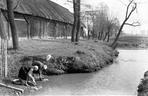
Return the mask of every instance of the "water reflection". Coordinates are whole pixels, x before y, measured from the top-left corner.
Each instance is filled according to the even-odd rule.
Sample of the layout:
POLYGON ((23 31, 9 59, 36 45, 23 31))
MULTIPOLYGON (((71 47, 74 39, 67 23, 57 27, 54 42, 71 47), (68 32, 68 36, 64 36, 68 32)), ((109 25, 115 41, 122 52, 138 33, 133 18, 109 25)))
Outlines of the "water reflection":
POLYGON ((115 63, 105 68, 104 69, 94 73, 84 74, 70 74, 58 76, 52 76, 48 77, 49 81, 49 82, 43 84, 43 88, 37 92, 35 93, 30 94, 33 95, 136 95, 136 90, 137 86, 145 71, 148 70, 148 63, 147 65, 148 60, 147 58, 148 54, 148 50, 120 50, 120 54, 118 58, 115 62, 115 63))

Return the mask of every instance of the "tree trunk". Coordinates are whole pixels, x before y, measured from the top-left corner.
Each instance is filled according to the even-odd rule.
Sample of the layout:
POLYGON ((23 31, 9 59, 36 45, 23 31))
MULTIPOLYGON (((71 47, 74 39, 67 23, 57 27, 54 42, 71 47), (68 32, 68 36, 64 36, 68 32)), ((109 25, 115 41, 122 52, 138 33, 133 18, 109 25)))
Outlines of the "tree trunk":
POLYGON ((100 35, 99 40, 101 40, 103 35, 103 30, 102 28, 100 35))
POLYGON ((107 38, 107 42, 109 42, 110 38, 110 34, 108 34, 107 38))
POLYGON ((100 36, 100 32, 98 32, 98 36, 97 38, 99 41, 100 36))
POLYGON ((77 21, 78 19, 77 23, 77 27, 76 30, 77 28, 76 35, 76 40, 74 41, 78 42, 79 40, 80 28, 81 25, 80 22, 81 24, 80 19, 80 0, 77 0, 77 21))
POLYGON ((107 30, 108 29, 107 35, 106 33, 107 38, 107 42, 109 42, 110 35, 111 31, 111 26, 108 26, 107 30))
POLYGON ((74 41, 78 42, 79 41, 79 37, 80 23, 80 0, 73 0, 74 16, 74 20, 73 27, 71 35, 71 42, 76 42, 74 41))
POLYGON ((76 14, 77 16, 76 9, 76 0, 73 0, 73 4, 74 12, 74 21, 71 35, 71 42, 75 42, 75 38, 76 28, 77 24, 76 26, 77 22, 77 19, 76 14))
POLYGON ((88 41, 90 38, 90 30, 88 30, 88 41))
POLYGON ((14 19, 13 6, 13 0, 7 0, 7 5, 8 15, 8 19, 10 24, 12 36, 13 49, 17 50, 19 48, 18 37, 17 31, 16 28, 14 19))
POLYGON ((93 39, 96 37, 94 28, 90 31, 91 33, 92 40, 93 39))
POLYGON ((109 32, 105 33, 105 35, 103 41, 105 41, 108 33, 109 32))
POLYGON ((121 26, 115 39, 111 45, 112 48, 116 48, 114 47, 118 45, 116 43, 121 33, 126 21, 128 20, 125 20, 122 24, 121 26))

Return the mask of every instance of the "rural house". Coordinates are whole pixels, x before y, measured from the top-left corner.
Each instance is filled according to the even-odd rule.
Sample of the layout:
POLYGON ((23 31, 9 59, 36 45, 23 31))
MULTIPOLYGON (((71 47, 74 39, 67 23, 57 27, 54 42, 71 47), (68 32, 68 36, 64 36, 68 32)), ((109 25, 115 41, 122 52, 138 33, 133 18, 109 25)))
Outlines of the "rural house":
MULTIPOLYGON (((45 37, 62 37, 60 36, 67 38, 65 37, 70 36, 72 28, 73 20, 73 14, 67 9, 49 0, 14 0, 14 7, 15 21, 19 37, 26 37, 31 38, 37 36, 40 38, 45 37)), ((8 22, 6 4, 6 0, 1 0, 0 3, 0 7, 2 11, 3 15, 4 25, 9 37, 11 37, 10 26, 8 22)))

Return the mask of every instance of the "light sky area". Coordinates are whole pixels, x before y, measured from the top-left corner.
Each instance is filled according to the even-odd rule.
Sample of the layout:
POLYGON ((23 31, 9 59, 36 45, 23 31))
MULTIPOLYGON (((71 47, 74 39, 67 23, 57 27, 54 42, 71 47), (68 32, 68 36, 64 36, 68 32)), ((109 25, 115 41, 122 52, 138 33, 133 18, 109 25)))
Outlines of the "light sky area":
MULTIPOLYGON (((134 12, 129 21, 129 23, 131 23, 135 21, 139 21, 141 25, 142 26, 136 27, 125 26, 123 30, 124 30, 124 32, 128 33, 137 34, 141 33, 145 35, 148 35, 148 26, 147 28, 148 24, 148 0, 134 0, 138 3, 137 8, 138 9, 134 12)), ((89 4, 95 8, 98 4, 103 2, 107 4, 109 8, 110 13, 115 17, 116 17, 120 20, 120 24, 122 22, 125 17, 126 7, 127 3, 128 5, 128 0, 81 0, 82 4, 85 4, 89 4)), ((73 5, 69 3, 65 2, 68 0, 51 0, 65 7, 71 11, 72 13, 73 11, 73 5)), ((82 6, 82 10, 84 10, 86 9, 82 6)))

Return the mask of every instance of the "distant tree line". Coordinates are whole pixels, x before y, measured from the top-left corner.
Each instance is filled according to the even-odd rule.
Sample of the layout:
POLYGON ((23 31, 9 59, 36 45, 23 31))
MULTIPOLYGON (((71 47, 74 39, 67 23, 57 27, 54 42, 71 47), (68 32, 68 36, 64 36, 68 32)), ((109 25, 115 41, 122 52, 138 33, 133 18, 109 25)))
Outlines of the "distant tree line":
POLYGON ((88 39, 93 38, 91 39, 96 39, 105 41, 109 42, 111 36, 116 35, 118 30, 120 26, 120 24, 118 18, 116 18, 112 16, 108 13, 108 6, 103 4, 100 4, 100 7, 97 9, 89 11, 87 11, 83 14, 85 14, 87 19, 90 19, 87 22, 88 26, 87 24, 88 28, 88 39))

